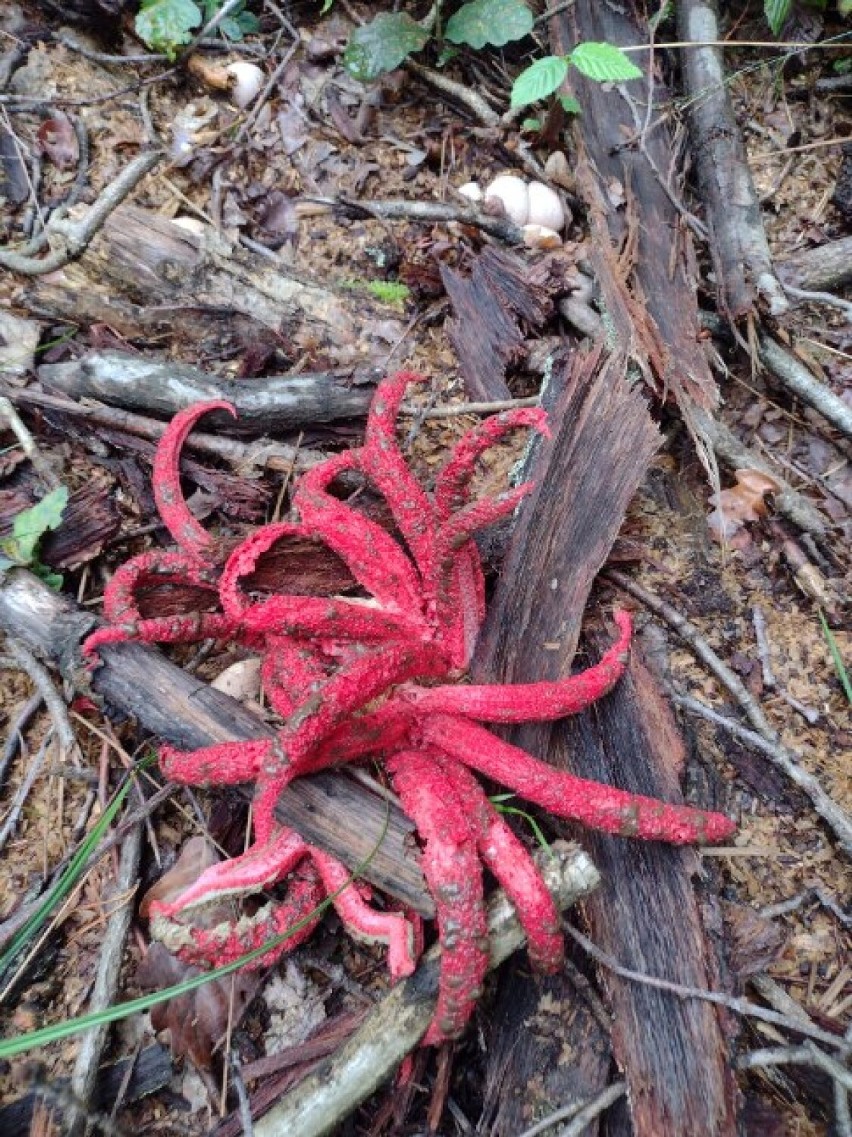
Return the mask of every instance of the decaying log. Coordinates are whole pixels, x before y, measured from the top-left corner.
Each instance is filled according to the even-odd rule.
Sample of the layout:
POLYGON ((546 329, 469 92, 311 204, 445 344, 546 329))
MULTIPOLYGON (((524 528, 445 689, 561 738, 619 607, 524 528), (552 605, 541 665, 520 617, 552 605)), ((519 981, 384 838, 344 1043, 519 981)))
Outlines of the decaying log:
MULTIPOLYGON (((654 448, 654 432, 638 394, 629 392, 618 370, 606 368, 573 377, 556 420, 561 425, 547 471, 532 474, 539 485, 520 519, 489 615, 477 668, 477 677, 515 683, 560 674, 572 655, 585 594, 610 540, 654 448), (606 476, 588 473, 603 450, 609 467, 606 476)), ((712 1009, 684 1007, 668 996, 649 1001, 646 991, 613 981, 609 987, 619 1024, 612 1038, 616 1056, 628 1084, 635 1134, 685 1133, 705 1137, 733 1134, 732 1083, 725 1070, 723 1037, 712 1009)), ((694 853, 585 833, 580 838, 604 858, 608 867, 600 906, 589 905, 590 921, 612 954, 654 974, 671 975, 673 968, 683 982, 704 986, 713 974, 690 881, 699 864, 694 853)), ((512 735, 512 741, 579 775, 677 801, 681 745, 670 718, 643 671, 634 664, 630 678, 587 713, 556 724, 523 727, 512 735)), ((532 1034, 523 1036, 502 1074, 506 1100, 511 1090, 522 1099, 514 1106, 545 1108, 540 1098, 526 1097, 521 1050, 538 1045, 532 1034)), ((504 1133, 511 1134, 524 1113, 514 1112, 504 1133)), ((579 1093, 576 1069, 564 1092, 579 1093)), ((583 1045, 586 1027, 574 1022, 581 1032, 568 1045, 583 1045)), ((592 1084, 582 1087, 588 1096, 603 1088, 592 1084)), ((591 656, 600 651, 606 637, 599 637, 591 656)))
POLYGON ((359 298, 359 320, 352 320, 351 297, 300 278, 282 262, 276 263, 230 243, 209 227, 199 236, 161 216, 131 205, 115 209, 83 256, 47 278, 37 278, 23 288, 20 301, 33 317, 59 318, 84 325, 103 323, 128 338, 156 337, 159 344, 174 337, 177 343, 192 343, 196 356, 219 359, 248 351, 282 348, 297 358, 305 351, 321 352, 333 368, 371 365, 402 337, 404 325, 397 315, 367 298, 359 298))
MULTIPOLYGON (((89 677, 80 659, 79 644, 98 622, 66 597, 56 593, 24 569, 14 569, 0 575, 0 629, 23 642, 80 689, 90 688, 112 707, 136 718, 144 729, 178 747, 188 750, 222 741, 271 736, 274 730, 237 702, 170 663, 157 649, 137 643, 106 645, 99 651, 104 664, 89 677)), ((296 780, 282 797, 276 813, 281 822, 296 829, 304 838, 334 854, 370 882, 427 917, 435 911, 411 845, 412 823, 396 808, 343 774, 325 773, 296 780)))
POLYGON ((139 355, 112 351, 94 353, 73 362, 40 366, 37 376, 45 386, 75 399, 95 398, 109 405, 166 418, 199 401, 226 400, 236 408, 237 419, 223 411, 213 412, 203 423, 212 432, 243 433, 274 432, 309 427, 332 421, 366 416, 373 393, 373 381, 381 377, 379 372, 365 372, 359 379, 351 369, 342 374, 328 373, 232 380, 208 375, 196 368, 171 361, 162 362, 139 355))
POLYGON ((782 314, 790 306, 775 273, 761 217, 760 206, 746 158, 739 127, 728 96, 723 61, 715 0, 681 0, 677 7, 679 39, 697 45, 682 51, 684 81, 688 98, 690 127, 701 197, 706 206, 719 291, 720 307, 731 320, 753 314, 758 298, 766 302, 772 315, 782 314))
MULTIPOLYGON (((600 292, 609 349, 621 352, 662 400, 672 398, 697 444, 712 481, 717 479, 715 460, 694 419, 693 408, 712 412, 718 404, 718 392, 701 341, 701 328, 695 301, 698 286, 697 271, 689 232, 675 204, 679 191, 674 142, 665 127, 658 124, 642 138, 648 82, 641 88, 641 104, 630 101, 630 92, 609 89, 573 73, 570 79, 585 110, 574 126, 577 147, 576 190, 586 203, 589 228, 588 257, 600 292), (624 206, 613 205, 611 189, 617 185, 624 193, 624 206)), ((646 42, 646 35, 623 9, 582 0, 572 11, 551 21, 552 50, 566 54, 576 42, 589 41, 632 45, 646 42)), ((665 90, 654 87, 650 92, 658 103, 666 98, 665 90)), ((644 57, 634 57, 641 66, 644 57)))

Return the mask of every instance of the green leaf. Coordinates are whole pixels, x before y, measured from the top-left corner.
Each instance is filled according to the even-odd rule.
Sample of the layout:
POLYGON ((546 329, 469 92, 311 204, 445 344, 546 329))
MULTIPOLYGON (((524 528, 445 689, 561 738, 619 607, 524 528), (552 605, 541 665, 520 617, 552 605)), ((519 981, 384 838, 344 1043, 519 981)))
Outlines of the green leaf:
POLYGON ((405 13, 382 13, 369 24, 356 28, 343 54, 344 67, 360 82, 372 82, 383 74, 394 70, 413 52, 421 49, 429 40, 430 34, 405 13))
POLYGON ((200 26, 202 18, 200 8, 191 0, 142 0, 142 6, 135 20, 135 29, 140 38, 154 51, 162 51, 171 56, 176 55, 176 47, 190 42, 192 30, 200 26))
POLYGON ((559 101, 564 111, 569 114, 574 115, 578 115, 582 114, 582 109, 581 105, 576 98, 570 95, 559 95, 559 101))
POLYGON ((510 104, 512 108, 522 107, 546 98, 558 89, 568 73, 568 63, 566 58, 561 56, 547 56, 537 61, 518 75, 513 85, 510 104))
POLYGON ((68 487, 60 486, 46 496, 34 506, 17 514, 13 522, 12 538, 2 543, 3 550, 19 564, 29 565, 35 560, 38 545, 45 532, 57 528, 68 500, 68 487))
POLYGON ((525 118, 520 125, 522 131, 531 132, 539 132, 542 127, 542 121, 538 118, 525 118))
POLYGON ((838 14, 842 17, 848 17, 852 12, 852 0, 838 0, 837 9, 838 7, 838 14))
POLYGON ((774 35, 779 36, 786 21, 790 13, 792 5, 792 0, 764 0, 764 13, 767 23, 774 35))
POLYGON ((624 82, 643 77, 643 72, 618 48, 611 44, 604 42, 598 42, 579 43, 569 55, 570 62, 586 77, 599 82, 624 82))
POLYGON ((456 11, 448 20, 445 31, 446 38, 456 44, 466 44, 478 50, 488 45, 498 47, 520 39, 529 34, 533 27, 533 17, 529 8, 520 0, 473 0, 456 11))

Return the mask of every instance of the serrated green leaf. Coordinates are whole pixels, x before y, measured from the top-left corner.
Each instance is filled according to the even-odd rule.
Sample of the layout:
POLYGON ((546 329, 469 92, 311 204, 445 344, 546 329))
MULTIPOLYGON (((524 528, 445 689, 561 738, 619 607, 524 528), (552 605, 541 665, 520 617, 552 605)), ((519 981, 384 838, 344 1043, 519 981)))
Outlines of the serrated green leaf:
POLYGON ((135 20, 135 29, 137 34, 153 51, 162 51, 172 57, 176 52, 176 48, 190 41, 192 30, 200 26, 202 19, 200 8, 191 0, 143 0, 142 6, 135 20))
POLYGON ((457 10, 448 20, 445 31, 445 38, 456 44, 466 44, 478 50, 488 45, 498 47, 522 38, 530 33, 533 27, 533 16, 527 5, 520 0, 473 0, 457 10))
POLYGON ((643 73, 617 46, 604 42, 585 42, 577 45, 569 55, 570 62, 585 76, 598 82, 624 82, 642 77, 643 73))
POLYGON ((773 34, 779 36, 789 15, 792 5, 792 0, 764 0, 764 14, 767 22, 773 34))
POLYGON ((34 560, 39 542, 47 531, 57 528, 68 500, 68 487, 60 486, 47 495, 34 506, 16 515, 13 522, 12 540, 4 543, 4 550, 12 556, 19 564, 31 564, 34 560))
POLYGON ((344 67, 360 82, 372 82, 383 74, 395 70, 411 53, 424 47, 430 37, 428 32, 405 13, 382 13, 369 24, 356 28, 343 54, 344 67))
POLYGON ((546 98, 558 89, 568 73, 568 62, 564 56, 547 56, 537 61, 520 73, 513 84, 510 103, 512 108, 522 107, 546 98))

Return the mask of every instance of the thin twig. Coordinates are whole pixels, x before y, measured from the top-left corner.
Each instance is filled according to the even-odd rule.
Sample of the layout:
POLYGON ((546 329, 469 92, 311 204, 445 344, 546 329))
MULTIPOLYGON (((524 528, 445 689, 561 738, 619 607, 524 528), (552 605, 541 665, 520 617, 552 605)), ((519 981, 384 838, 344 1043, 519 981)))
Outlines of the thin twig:
POLYGON ((752 610, 752 619, 762 672, 763 683, 765 687, 772 688, 776 687, 776 681, 772 670, 770 648, 767 633, 765 616, 761 608, 755 604, 752 610))
POLYGON ((48 749, 54 738, 54 733, 51 729, 45 737, 36 755, 32 760, 28 769, 11 802, 8 813, 0 830, 0 851, 2 851, 10 837, 14 834, 20 814, 32 788, 43 768, 48 749))
POLYGON ((442 202, 415 200, 372 200, 360 199, 304 197, 303 200, 337 209, 356 219, 370 217, 380 221, 395 220, 412 220, 429 224, 453 222, 478 228, 487 234, 511 245, 523 245, 523 234, 520 228, 505 218, 493 217, 469 207, 442 202))
POLYGON ((15 720, 10 726, 0 762, 0 790, 4 785, 9 767, 20 749, 23 738, 23 732, 42 705, 43 700, 40 692, 36 692, 22 707, 15 720))
POLYGON ((571 1123, 558 1133, 557 1137, 580 1137, 591 1123, 602 1113, 622 1097, 626 1092, 626 1083, 622 1081, 611 1084, 594 1099, 584 1106, 571 1123))
POLYGON ((724 1007, 736 1014, 756 1019, 812 1038, 836 1050, 844 1052, 849 1048, 842 1036, 832 1034, 803 1020, 777 1013, 743 998, 730 996, 717 992, 687 986, 626 968, 567 921, 563 919, 563 928, 595 960, 619 977, 674 994, 681 998, 694 998, 724 1007))
POLYGON ((0 413, 17 439, 40 479, 50 489, 55 489, 59 484, 59 479, 41 453, 31 433, 23 422, 9 399, 4 396, 0 396, 0 413))
POLYGON ((7 657, 1 658, 2 665, 24 671, 32 681, 40 693, 53 722, 60 748, 60 762, 65 762, 70 758, 77 767, 81 764, 81 755, 65 702, 55 687, 47 670, 24 644, 9 637, 6 642, 7 657))
POLYGON ((817 812, 831 829, 846 852, 852 856, 852 819, 826 792, 816 777, 799 765, 799 756, 783 745, 777 733, 770 725, 763 712, 737 675, 725 664, 691 623, 671 606, 646 590, 629 577, 617 570, 609 570, 606 575, 611 581, 637 599, 677 631, 709 669, 737 701, 757 732, 769 746, 760 748, 784 774, 808 796, 817 812))
MULTIPOLYGON (((133 912, 132 895, 137 885, 142 841, 142 827, 136 824, 122 842, 118 869, 113 887, 109 891, 112 898, 120 897, 124 900, 110 915, 103 939, 97 974, 90 1001, 89 1011, 96 1012, 108 1008, 114 1001, 117 991, 125 944, 133 912)), ((75 1103, 82 1103, 84 1113, 75 1112, 68 1124, 68 1137, 78 1137, 84 1130, 95 1087, 102 1054, 107 1041, 109 1026, 103 1025, 88 1030, 81 1036, 77 1057, 71 1079, 71 1089, 75 1103)))

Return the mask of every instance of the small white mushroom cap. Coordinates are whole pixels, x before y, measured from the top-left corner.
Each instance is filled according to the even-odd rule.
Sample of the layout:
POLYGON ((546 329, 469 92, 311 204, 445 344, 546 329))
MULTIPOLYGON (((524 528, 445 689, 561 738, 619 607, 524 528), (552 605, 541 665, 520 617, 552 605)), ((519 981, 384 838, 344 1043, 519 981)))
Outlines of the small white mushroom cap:
POLYGON ((529 202, 528 223, 542 226, 558 232, 565 227, 565 215, 561 201, 557 193, 551 188, 543 183, 534 181, 530 183, 528 188, 529 202))
POLYGON ((241 109, 245 108, 255 99, 264 84, 264 73, 261 68, 254 64, 247 62, 234 62, 226 67, 225 71, 230 78, 231 90, 231 98, 234 104, 241 109))
POLYGON ((506 216, 516 225, 522 226, 527 223, 529 216, 529 193, 527 183, 521 178, 514 175, 500 175, 491 182, 485 191, 485 203, 490 199, 497 199, 501 204, 506 216))

